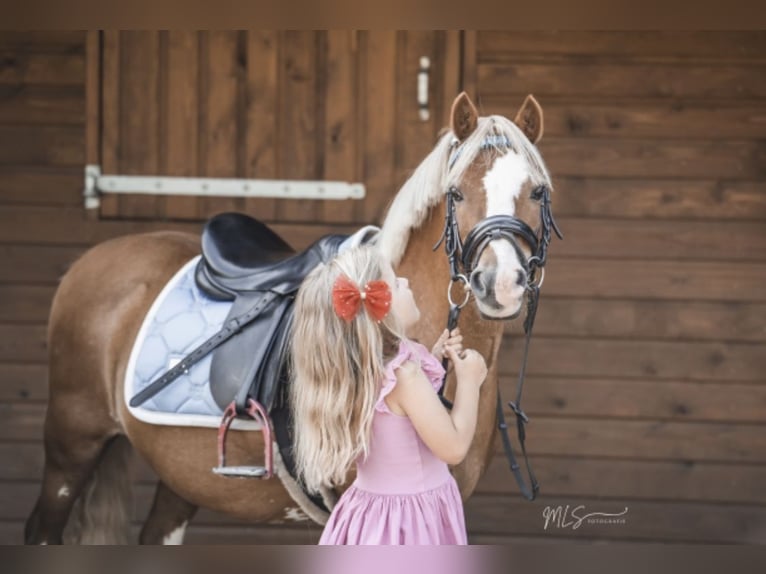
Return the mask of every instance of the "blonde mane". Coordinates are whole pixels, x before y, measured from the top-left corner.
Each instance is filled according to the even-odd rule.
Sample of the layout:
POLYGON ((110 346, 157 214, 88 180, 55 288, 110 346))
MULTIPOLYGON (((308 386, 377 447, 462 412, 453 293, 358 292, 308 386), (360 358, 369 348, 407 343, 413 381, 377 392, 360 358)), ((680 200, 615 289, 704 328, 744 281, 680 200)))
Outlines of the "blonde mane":
MULTIPOLYGON (((492 136, 494 140, 507 140, 510 144, 510 149, 524 158, 530 170, 530 177, 535 185, 546 185, 552 188, 550 177, 537 149, 513 122, 503 116, 494 115, 479 118, 477 129, 459 146, 452 130, 447 132, 404 184, 392 202, 386 216, 377 240, 380 249, 395 266, 399 264, 405 252, 411 231, 422 224, 431 208, 439 203, 450 185, 459 185, 466 171, 486 147, 487 138, 492 136), (448 163, 453 152, 459 151, 459 155, 450 168, 448 163)), ((505 146, 492 145, 492 155, 488 159, 487 168, 497 156, 508 152, 505 146)))

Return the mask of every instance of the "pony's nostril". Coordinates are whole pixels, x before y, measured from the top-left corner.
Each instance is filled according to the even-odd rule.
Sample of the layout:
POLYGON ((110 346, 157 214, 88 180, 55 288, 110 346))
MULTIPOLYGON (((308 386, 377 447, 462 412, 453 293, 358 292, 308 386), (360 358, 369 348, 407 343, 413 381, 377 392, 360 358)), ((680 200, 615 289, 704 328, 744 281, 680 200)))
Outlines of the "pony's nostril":
POLYGON ((477 296, 484 296, 486 291, 484 283, 481 279, 482 275, 482 271, 476 271, 471 275, 471 279, 470 281, 472 289, 477 296))
POLYGON ((517 285, 521 286, 525 286, 527 278, 526 273, 522 270, 518 270, 517 273, 517 277, 516 281, 517 285))

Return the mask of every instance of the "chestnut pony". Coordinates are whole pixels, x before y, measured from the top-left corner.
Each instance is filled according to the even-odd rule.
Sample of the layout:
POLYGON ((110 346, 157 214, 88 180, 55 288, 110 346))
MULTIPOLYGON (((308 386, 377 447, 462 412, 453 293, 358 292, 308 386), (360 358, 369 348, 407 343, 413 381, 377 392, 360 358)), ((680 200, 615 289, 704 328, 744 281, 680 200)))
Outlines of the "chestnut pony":
MULTIPOLYGON (((152 232, 118 237, 94 246, 79 258, 62 278, 52 304, 48 327, 49 371, 49 399, 44 431, 45 461, 41 492, 25 527, 25 541, 32 544, 128 542, 131 478, 127 465, 132 448, 139 452, 159 476, 154 502, 139 538, 142 543, 179 543, 198 506, 254 522, 278 522, 296 518, 296 505, 279 479, 230 479, 210 472, 217 462, 215 429, 150 425, 131 416, 123 400, 123 381, 131 348, 146 313, 166 282, 200 250, 199 236, 177 232, 152 232)), ((423 316, 413 337, 430 346, 444 328, 449 306, 446 292, 452 276, 445 253, 433 250, 444 229, 447 190, 458 186, 461 200, 454 204, 457 223, 463 234, 491 215, 510 215, 523 221, 536 233, 540 233, 540 201, 533 190, 552 184, 535 145, 542 135, 542 109, 529 95, 513 121, 501 116, 480 117, 466 93, 461 93, 452 104, 451 125, 396 196, 389 209, 377 240, 400 274, 408 278, 423 316)), ((471 302, 464 307, 460 321, 466 347, 476 348, 487 360, 490 373, 481 391, 479 424, 467 458, 453 469, 464 499, 471 495, 492 457, 496 433, 497 358, 503 335, 502 320, 518 316, 527 295, 526 259, 533 255, 527 242, 493 238, 478 255, 469 277, 471 302)), ((230 432, 227 451, 232 459, 264 452, 261 432, 230 432)), ((446 386, 446 398, 454 397, 454 380, 450 376, 446 386)))

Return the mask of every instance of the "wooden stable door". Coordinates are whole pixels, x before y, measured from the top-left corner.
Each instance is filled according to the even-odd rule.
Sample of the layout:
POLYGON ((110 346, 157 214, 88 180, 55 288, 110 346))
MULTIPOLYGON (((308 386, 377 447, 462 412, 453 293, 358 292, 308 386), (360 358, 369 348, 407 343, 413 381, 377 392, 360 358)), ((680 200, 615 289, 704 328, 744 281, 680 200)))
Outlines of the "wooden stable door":
POLYGON ((88 116, 101 127, 88 133, 100 134, 89 162, 100 164, 102 174, 314 180, 334 180, 365 183, 366 198, 353 200, 298 200, 263 198, 202 198, 189 196, 105 195, 101 203, 101 218, 201 220, 223 210, 243 211, 267 221, 290 223, 351 224, 379 223, 386 206, 402 182, 434 145, 439 130, 446 124, 450 103, 460 89, 460 32, 254 31, 219 32, 103 32, 91 46, 99 55, 100 112, 88 116), (418 72, 422 56, 430 59, 427 120, 420 118, 417 97, 418 72))

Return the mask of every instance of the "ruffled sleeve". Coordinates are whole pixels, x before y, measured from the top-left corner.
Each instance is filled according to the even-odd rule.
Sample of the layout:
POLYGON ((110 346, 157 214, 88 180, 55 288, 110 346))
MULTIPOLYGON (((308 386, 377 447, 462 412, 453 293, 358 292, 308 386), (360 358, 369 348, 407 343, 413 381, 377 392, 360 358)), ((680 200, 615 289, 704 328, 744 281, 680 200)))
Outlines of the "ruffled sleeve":
POLYGON ((410 360, 420 365, 436 392, 441 387, 445 371, 440 362, 430 352, 426 347, 416 342, 408 340, 401 340, 398 354, 386 365, 385 373, 379 397, 375 407, 376 411, 391 413, 384 399, 395 387, 397 380, 395 370, 405 362, 410 360))

